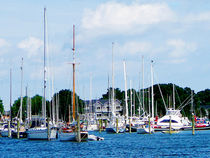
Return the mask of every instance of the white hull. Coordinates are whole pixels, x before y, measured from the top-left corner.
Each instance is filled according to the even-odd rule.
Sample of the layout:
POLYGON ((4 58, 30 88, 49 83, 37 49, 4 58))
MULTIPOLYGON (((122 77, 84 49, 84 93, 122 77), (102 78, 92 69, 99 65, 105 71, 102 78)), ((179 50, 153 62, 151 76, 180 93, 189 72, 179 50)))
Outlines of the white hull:
POLYGON ((76 141, 76 133, 72 132, 73 133, 65 133, 61 132, 59 135, 60 141, 76 141))
POLYGON ((1 131, 1 136, 4 137, 8 137, 8 130, 5 130, 1 131))
MULTIPOLYGON (((34 129, 29 129, 27 132, 27 138, 30 140, 48 140, 48 132, 47 128, 32 128, 34 129)), ((50 139, 56 139, 57 130, 55 129, 50 129, 50 139)))
POLYGON ((88 135, 88 141, 100 141, 105 139, 103 137, 99 137, 94 135, 88 135))
MULTIPOLYGON (((3 137, 8 137, 8 129, 5 129, 1 131, 0 135, 3 137)), ((11 135, 12 133, 14 130, 15 129, 11 129, 11 135)))
MULTIPOLYGON (((142 128, 138 128, 137 130, 137 134, 149 134, 150 132, 149 133, 149 128, 144 128, 146 127, 142 128)), ((152 128, 150 128, 151 133, 154 133, 154 129, 152 128)))
MULTIPOLYGON (((60 141, 76 141, 77 139, 77 134, 74 132, 64 133, 66 132, 63 133, 62 131, 59 135, 60 141)), ((82 141, 86 141, 88 138, 88 132, 84 132, 82 130, 80 134, 81 134, 81 139, 82 141)))

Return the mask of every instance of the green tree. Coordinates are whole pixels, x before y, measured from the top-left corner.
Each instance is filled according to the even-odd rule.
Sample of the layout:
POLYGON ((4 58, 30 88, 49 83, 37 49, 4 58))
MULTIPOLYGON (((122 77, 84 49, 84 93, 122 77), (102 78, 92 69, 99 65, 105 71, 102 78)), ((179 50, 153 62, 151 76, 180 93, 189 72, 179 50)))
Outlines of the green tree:
POLYGON ((0 98, 0 114, 3 114, 4 113, 4 109, 3 102, 0 98))

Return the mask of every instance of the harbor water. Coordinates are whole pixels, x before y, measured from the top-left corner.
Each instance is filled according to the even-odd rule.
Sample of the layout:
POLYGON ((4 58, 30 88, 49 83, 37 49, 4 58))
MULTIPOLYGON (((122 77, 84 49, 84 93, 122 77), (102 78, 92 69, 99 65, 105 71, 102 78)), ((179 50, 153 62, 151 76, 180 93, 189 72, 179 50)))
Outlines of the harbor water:
POLYGON ((175 134, 169 134, 157 133, 149 135, 148 134, 142 135, 136 133, 114 134, 106 134, 106 132, 98 133, 100 132, 96 132, 90 133, 99 136, 104 137, 104 141, 81 142, 83 143, 71 142, 60 142, 59 140, 49 141, 30 141, 26 139, 20 139, 0 138, 0 157, 65 157, 128 157, 191 157, 210 157, 210 131, 197 131, 193 136, 191 131, 186 131, 175 134))

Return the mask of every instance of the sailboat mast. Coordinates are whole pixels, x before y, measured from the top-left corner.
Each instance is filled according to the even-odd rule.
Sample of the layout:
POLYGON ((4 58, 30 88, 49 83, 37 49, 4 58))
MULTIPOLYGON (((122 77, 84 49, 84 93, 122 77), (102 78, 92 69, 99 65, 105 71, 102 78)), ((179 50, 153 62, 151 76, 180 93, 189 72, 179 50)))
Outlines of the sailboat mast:
MULTIPOLYGON (((90 106, 90 109, 91 117, 93 117, 92 115, 93 111, 92 100, 92 74, 90 74, 90 104, 89 102, 90 106)), ((92 119, 93 118, 91 118, 91 119, 92 119)))
POLYGON ((44 125, 46 128, 46 8, 44 8, 44 85, 43 104, 42 103, 43 109, 42 107, 43 111, 44 125))
POLYGON ((151 62, 151 83, 152 85, 151 90, 151 94, 152 108, 152 119, 154 119, 154 88, 153 87, 154 83, 153 70, 153 59, 151 62))
POLYGON ((173 107, 175 111, 175 85, 173 83, 173 107))
POLYGON ((112 42, 112 115, 116 116, 115 115, 115 111, 114 98, 115 98, 114 93, 114 55, 113 50, 114 46, 114 42, 112 42))
POLYGON ((22 93, 22 89, 23 75, 23 59, 22 57, 21 64, 21 69, 20 67, 21 71, 21 95, 20 108, 20 118, 19 116, 20 120, 20 123, 22 123, 22 108, 23 100, 22 93))
POLYGON ((73 25, 73 49, 72 47, 73 53, 73 64, 72 62, 73 68, 73 120, 77 119, 75 117, 75 25, 73 25))
POLYGON ((10 69, 10 120, 12 123, 12 69, 10 69))
POLYGON ((27 85, 25 89, 26 91, 26 100, 27 114, 27 118, 26 116, 27 120, 26 118, 27 122, 29 119, 29 105, 28 92, 27 85))
POLYGON ((192 114, 194 110, 193 107, 193 90, 191 90, 191 112, 192 114))
POLYGON ((130 79, 130 117, 132 117, 132 83, 130 79))
MULTIPOLYGON (((56 94, 56 122, 58 124, 58 121, 59 121, 59 93, 56 94)), ((69 118, 70 118, 70 115, 69 115, 69 118)), ((69 110, 69 111, 71 111, 69 110)), ((69 112, 69 113, 71 113, 69 112)), ((69 105, 70 106, 70 105, 69 105)), ((70 107, 69 107, 70 108, 70 107)))
POLYGON ((109 111, 108 109, 109 119, 111 117, 110 110, 111 100, 110 102, 111 96, 110 91, 111 89, 110 88, 109 77, 109 73, 108 76, 108 101, 109 101, 108 105, 109 111))
POLYGON ((126 107, 125 105, 126 110, 124 111, 126 111, 125 116, 126 123, 127 123, 128 115, 128 104, 127 99, 128 101, 127 96, 127 78, 126 69, 126 65, 125 61, 123 61, 124 69, 124 74, 125 88, 125 101, 126 107))
POLYGON ((143 111, 145 111, 144 97, 144 56, 142 56, 142 101, 143 107, 143 111))

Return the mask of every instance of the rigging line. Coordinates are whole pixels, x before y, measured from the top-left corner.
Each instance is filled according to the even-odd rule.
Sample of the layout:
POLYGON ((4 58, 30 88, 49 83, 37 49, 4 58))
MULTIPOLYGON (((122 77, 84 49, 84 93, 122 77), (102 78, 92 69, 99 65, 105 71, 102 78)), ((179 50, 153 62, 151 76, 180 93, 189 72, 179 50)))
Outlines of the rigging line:
POLYGON ((186 101, 187 103, 188 99, 190 100, 191 99, 191 95, 187 97, 178 108, 178 109, 182 108, 182 107, 185 103, 186 101))
POLYGON ((187 104, 188 106, 191 102, 191 100, 189 100, 186 104, 185 103, 183 107, 181 107, 180 112, 187 104))
POLYGON ((179 102, 179 104, 181 104, 181 100, 179 96, 178 92, 176 88, 176 86, 174 86, 175 92, 176 92, 175 95, 177 93, 178 98, 179 102))
MULTIPOLYGON (((165 109, 166 111, 167 109, 167 108, 164 97, 163 96, 160 86, 160 84, 157 84, 160 92, 161 96, 165 109)), ((156 83, 159 83, 158 78, 155 72, 154 75, 156 79, 158 82, 156 83)))
POLYGON ((162 100, 164 104, 165 110, 167 110, 167 108, 163 95, 159 84, 157 84, 161 95, 162 100))
POLYGON ((135 93, 139 102, 139 105, 142 110, 143 108, 143 113, 144 111, 143 106, 141 102, 141 100, 139 95, 135 90, 135 93))
MULTIPOLYGON (((187 105, 191 104, 191 99, 189 99, 187 103, 185 103, 181 108, 180 106, 180 111, 187 105)), ((190 95, 190 97, 191 97, 191 96, 190 95)))

